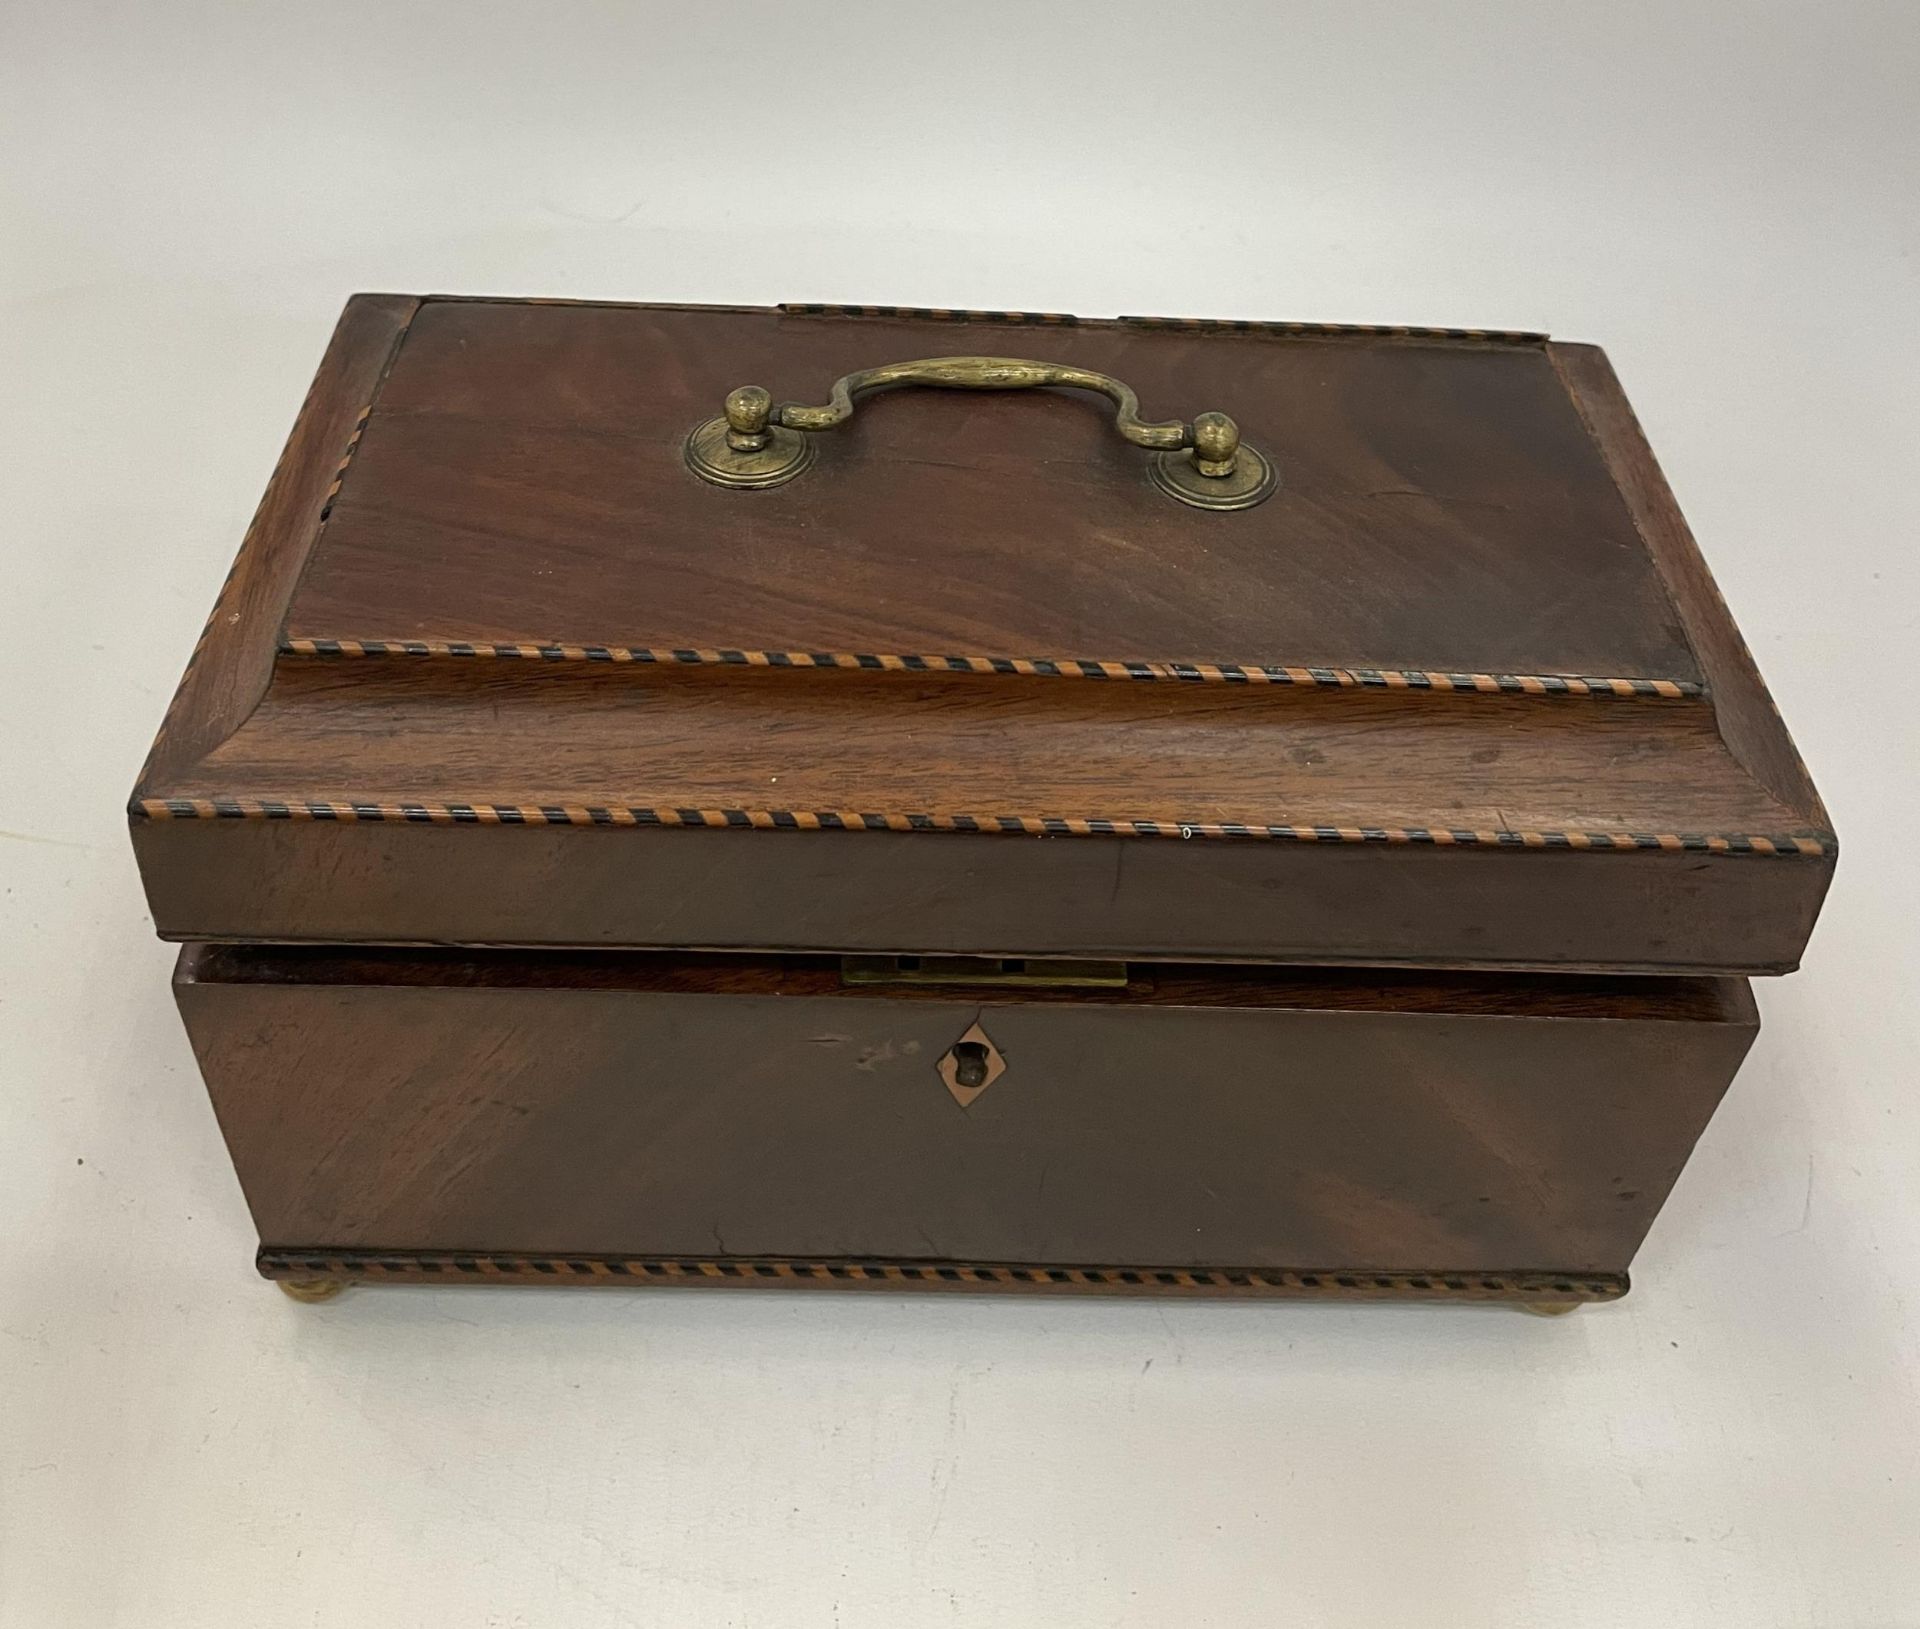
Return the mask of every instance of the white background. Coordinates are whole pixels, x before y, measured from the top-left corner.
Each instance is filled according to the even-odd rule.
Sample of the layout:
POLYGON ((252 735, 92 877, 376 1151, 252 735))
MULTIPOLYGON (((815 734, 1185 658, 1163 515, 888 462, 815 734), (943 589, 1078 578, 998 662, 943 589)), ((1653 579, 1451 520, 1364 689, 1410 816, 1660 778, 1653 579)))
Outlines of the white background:
POLYGON ((404 1625, 1920 1625, 1920 1121, 1915 1078, 1915 550, 1920 537, 1919 9, 1912 5, 1053 6, 368 4, 0 4, 0 1539, 0 1624, 13 1626, 404 1625), (811 299, 1543 328, 1607 345, 1832 809, 1846 855, 1804 973, 1761 990, 1767 1030, 1641 1254, 1630 1300, 1551 1322, 1490 1310, 389 1289, 300 1309, 251 1276, 253 1234, 175 1017, 127 848, 122 803, 346 294, 359 288, 750 302, 811 299))

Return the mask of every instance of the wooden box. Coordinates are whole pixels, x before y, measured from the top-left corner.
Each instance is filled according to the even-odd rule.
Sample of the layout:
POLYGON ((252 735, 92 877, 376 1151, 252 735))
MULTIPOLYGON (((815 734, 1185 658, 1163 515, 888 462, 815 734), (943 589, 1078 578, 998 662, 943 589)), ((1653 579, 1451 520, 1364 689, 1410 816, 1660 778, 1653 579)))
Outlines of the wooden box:
POLYGON ((1757 1028, 1745 978, 1796 966, 1836 860, 1828 821, 1601 352, 1525 334, 812 307, 767 310, 364 296, 351 301, 131 803, 134 843, 160 934, 184 942, 176 990, 275 1278, 321 1287, 372 1277, 1494 1296, 1555 1304, 1610 1295, 1757 1028))

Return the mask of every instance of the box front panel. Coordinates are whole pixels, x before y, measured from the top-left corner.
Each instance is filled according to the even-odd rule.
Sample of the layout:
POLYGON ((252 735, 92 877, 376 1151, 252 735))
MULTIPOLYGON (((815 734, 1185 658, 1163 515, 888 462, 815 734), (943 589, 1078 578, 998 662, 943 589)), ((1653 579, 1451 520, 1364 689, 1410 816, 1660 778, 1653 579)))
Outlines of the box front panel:
MULTIPOLYGON (((197 976, 180 983, 181 1003, 263 1242, 283 1248, 1318 1269, 1622 1272, 1751 1040, 1750 1018, 1651 998, 1638 1014, 1521 1016, 1492 1003, 1389 992, 1370 1006, 1189 1002, 1143 984, 1097 999, 964 990, 864 993, 712 977, 705 990, 503 983, 496 963, 483 988, 443 969, 427 982, 197 976)), ((219 952, 228 971, 252 953, 219 952)))

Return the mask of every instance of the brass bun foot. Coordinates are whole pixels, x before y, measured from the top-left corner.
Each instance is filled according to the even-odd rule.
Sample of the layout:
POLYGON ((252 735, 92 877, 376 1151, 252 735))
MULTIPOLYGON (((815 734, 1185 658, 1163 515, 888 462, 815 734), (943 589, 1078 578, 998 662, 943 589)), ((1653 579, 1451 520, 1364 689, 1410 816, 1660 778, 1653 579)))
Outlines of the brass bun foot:
POLYGON ((330 1277, 307 1277, 303 1278, 284 1278, 275 1280, 282 1292, 295 1301, 308 1304, 324 1302, 337 1297, 347 1286, 347 1280, 330 1277))
POLYGON ((1585 1303, 1578 1300, 1530 1300, 1517 1303, 1522 1311, 1537 1316, 1546 1317, 1561 1316, 1572 1312, 1585 1303))

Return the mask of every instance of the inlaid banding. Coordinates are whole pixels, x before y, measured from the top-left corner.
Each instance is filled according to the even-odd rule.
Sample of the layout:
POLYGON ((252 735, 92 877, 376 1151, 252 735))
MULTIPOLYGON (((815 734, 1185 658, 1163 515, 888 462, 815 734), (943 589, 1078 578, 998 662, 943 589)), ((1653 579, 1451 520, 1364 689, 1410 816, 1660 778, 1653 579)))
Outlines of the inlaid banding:
POLYGON ((227 819, 448 824, 695 827, 767 830, 930 832, 997 834, 1245 839, 1279 841, 1543 849, 1688 852, 1777 856, 1833 856, 1838 844, 1829 834, 1778 835, 1525 830, 1323 825, 1265 825, 1212 821, 1177 821, 1083 817, 713 808, 659 808, 597 805, 283 800, 232 797, 140 798, 129 807, 133 816, 157 820, 227 819))
POLYGON ((1709 693, 1702 682, 1667 678, 1483 673, 1424 670, 1096 659, 1073 657, 1021 657, 908 653, 852 653, 684 647, 643 647, 561 643, 516 643, 299 637, 282 641, 280 655, 295 658, 442 658, 567 663, 766 667, 1009 675, 1054 678, 1308 687, 1326 689, 1411 690, 1447 693, 1681 700, 1702 699, 1709 693))
POLYGON ((1282 1269, 1269 1267, 1141 1267, 1106 1265, 1043 1265, 858 1259, 728 1258, 620 1255, 567 1256, 445 1252, 296 1249, 275 1247, 259 1251, 256 1266, 266 1278, 334 1277, 365 1281, 515 1280, 538 1283, 785 1286, 1177 1293, 1366 1299, 1546 1300, 1605 1301, 1619 1298, 1630 1288, 1627 1275, 1602 1273, 1414 1271, 1347 1268, 1282 1269))

